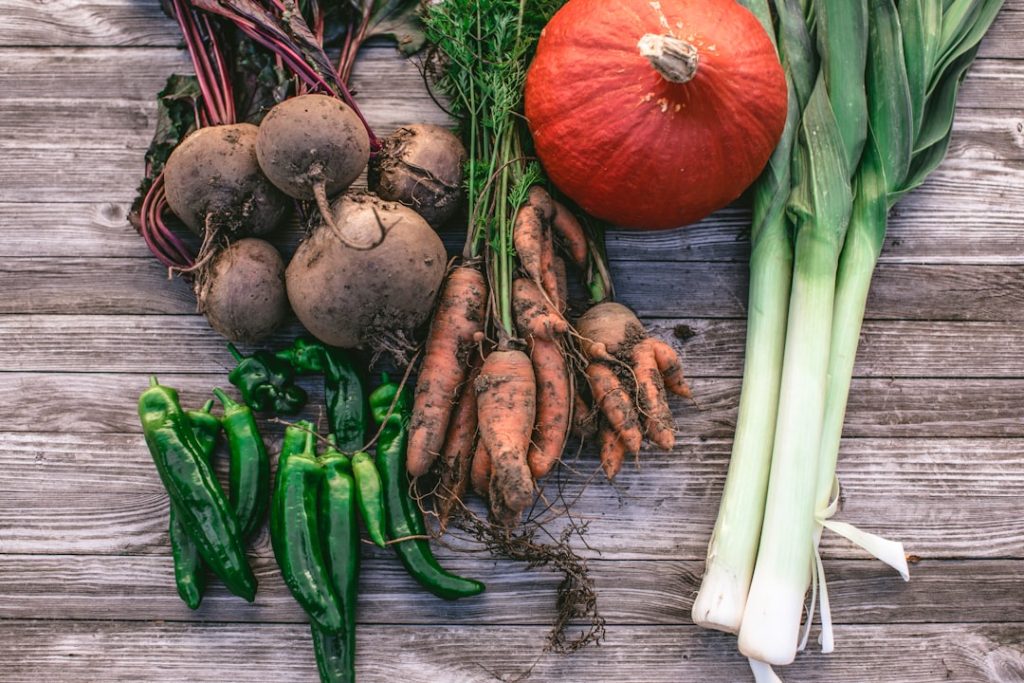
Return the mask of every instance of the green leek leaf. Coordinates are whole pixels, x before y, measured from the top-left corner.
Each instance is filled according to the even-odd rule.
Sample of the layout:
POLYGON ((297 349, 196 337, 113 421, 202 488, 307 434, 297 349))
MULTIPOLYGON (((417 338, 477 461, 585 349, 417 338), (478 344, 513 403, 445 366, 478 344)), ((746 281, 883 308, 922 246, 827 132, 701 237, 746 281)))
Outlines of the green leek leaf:
POLYGON ((843 142, 847 167, 847 176, 853 177, 862 152, 867 130, 867 98, 864 79, 865 64, 867 56, 868 31, 867 0, 822 0, 818 3, 817 30, 818 51, 821 56, 821 66, 830 101, 843 142))
POLYGON ((869 4, 871 15, 866 82, 869 96, 869 113, 872 130, 882 156, 882 164, 889 189, 893 190, 901 185, 909 170, 914 141, 911 93, 903 52, 903 42, 898 14, 893 0, 870 0, 869 4))

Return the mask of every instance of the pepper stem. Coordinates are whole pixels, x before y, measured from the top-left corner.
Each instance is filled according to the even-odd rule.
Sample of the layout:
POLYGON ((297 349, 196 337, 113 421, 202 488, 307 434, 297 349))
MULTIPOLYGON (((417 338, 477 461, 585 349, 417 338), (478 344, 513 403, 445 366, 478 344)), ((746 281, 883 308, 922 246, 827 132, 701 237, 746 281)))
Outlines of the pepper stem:
POLYGON ((160 386, 157 378, 155 375, 151 375, 150 378, 150 382, 149 386, 152 387, 150 388, 160 386))
POLYGON ((238 407, 240 404, 227 395, 221 388, 214 388, 213 393, 221 402, 226 410, 238 407))
POLYGON ((666 80, 673 83, 683 84, 693 79, 696 75, 699 63, 699 56, 697 48, 689 42, 670 36, 655 34, 645 34, 640 40, 637 45, 641 56, 646 57, 654 68, 666 80))
POLYGON ((212 413, 212 409, 214 404, 214 399, 209 399, 201 408, 200 412, 207 413, 212 413))
POLYGON ((229 342, 226 346, 236 362, 241 362, 244 358, 244 357, 235 346, 234 344, 229 342))

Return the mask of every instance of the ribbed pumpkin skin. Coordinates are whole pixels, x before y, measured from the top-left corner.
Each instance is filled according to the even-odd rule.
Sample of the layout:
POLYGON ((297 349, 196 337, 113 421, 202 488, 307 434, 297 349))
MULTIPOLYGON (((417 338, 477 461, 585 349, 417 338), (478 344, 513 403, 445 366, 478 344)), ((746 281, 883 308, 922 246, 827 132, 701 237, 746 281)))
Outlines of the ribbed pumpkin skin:
POLYGON ((569 0, 544 29, 526 79, 525 111, 540 160, 553 183, 589 213, 627 228, 663 229, 695 222, 737 198, 760 174, 784 129, 787 106, 786 80, 772 44, 755 17, 734 0, 569 0), (685 84, 667 82, 639 52, 637 42, 647 33, 669 35, 689 42, 698 48, 699 64, 695 78, 685 84))

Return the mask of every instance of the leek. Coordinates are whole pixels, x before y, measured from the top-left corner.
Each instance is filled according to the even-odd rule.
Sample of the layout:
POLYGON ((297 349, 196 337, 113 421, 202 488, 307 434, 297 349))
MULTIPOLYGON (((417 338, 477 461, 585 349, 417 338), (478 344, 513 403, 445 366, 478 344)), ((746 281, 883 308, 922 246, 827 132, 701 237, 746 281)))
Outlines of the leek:
POLYGON ((814 527, 815 484, 825 402, 836 269, 852 203, 852 192, 841 134, 829 100, 824 78, 820 75, 803 116, 797 164, 802 177, 789 202, 796 232, 793 278, 778 413, 764 517, 755 568, 739 632, 739 649, 744 655, 771 664, 789 664, 796 654, 805 592, 810 585, 814 527))
MULTIPOLYGON (((955 0, 944 7, 942 0, 900 0, 898 9, 891 0, 872 0, 868 66, 869 120, 878 151, 879 168, 861 168, 857 203, 839 265, 832 332, 832 348, 828 371, 830 379, 822 436, 818 481, 818 508, 827 506, 832 493, 843 423, 869 287, 887 229, 887 209, 923 182, 944 158, 949 142, 959 87, 977 52, 980 42, 1000 10, 1004 0, 955 0)), ((862 167, 876 164, 865 155, 862 167)))
POLYGON ((739 633, 739 650, 746 656, 771 664, 789 664, 797 652, 805 594, 811 582, 815 533, 816 482, 828 383, 827 378, 837 268, 854 200, 851 182, 863 148, 867 129, 867 105, 863 75, 867 51, 867 0, 814 0, 811 4, 821 62, 818 78, 802 119, 794 172, 799 174, 788 208, 796 234, 793 281, 776 429, 766 505, 755 569, 739 633))
MULTIPOLYGON (((802 44, 792 44, 793 36, 782 36, 777 44, 786 74, 789 93, 788 116, 781 140, 754 188, 746 349, 738 415, 730 463, 716 523, 709 543, 703 579, 692 609, 692 619, 700 626, 736 633, 739 629, 756 558, 765 503, 780 384, 793 255, 785 211, 791 189, 791 156, 797 125, 810 88, 806 70, 790 64, 791 60, 803 60, 811 53, 808 36, 801 31, 802 44)), ((776 40, 768 0, 747 0, 742 3, 756 15, 771 38, 776 40)))
MULTIPOLYGON (((705 576, 692 613, 697 624, 739 633, 739 650, 750 658, 755 672, 771 671, 761 663, 789 664, 797 652, 803 603, 813 572, 823 573, 816 549, 824 525, 849 538, 905 574, 903 547, 826 518, 834 511, 835 470, 847 398, 870 282, 885 236, 888 209, 905 194, 920 185, 942 160, 947 150, 959 86, 1004 0, 772 0, 771 12, 767 0, 742 0, 775 38, 790 88, 789 117, 783 139, 754 190, 747 349, 736 434, 726 485, 709 548, 705 576)), ((832 648, 825 591, 822 583, 823 650, 832 648)))

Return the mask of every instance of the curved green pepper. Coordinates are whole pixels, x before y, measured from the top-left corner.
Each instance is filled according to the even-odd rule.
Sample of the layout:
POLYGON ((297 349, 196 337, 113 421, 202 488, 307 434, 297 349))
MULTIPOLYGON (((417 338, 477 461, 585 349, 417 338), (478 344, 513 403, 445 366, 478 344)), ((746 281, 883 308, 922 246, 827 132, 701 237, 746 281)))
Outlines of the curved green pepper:
POLYGON ((335 434, 337 441, 337 448, 343 452, 353 453, 361 449, 365 443, 367 420, 365 405, 366 401, 361 380, 355 366, 345 352, 337 349, 326 349, 324 371, 325 398, 331 433, 335 434))
POLYGON ((221 420, 228 439, 230 450, 229 496, 241 526, 243 538, 249 539, 259 530, 265 516, 269 495, 270 469, 268 455, 251 408, 230 398, 221 389, 217 388, 212 391, 224 406, 224 414, 221 420))
MULTIPOLYGON (((170 506, 169 531, 177 590, 179 595, 189 608, 195 610, 200 605, 206 585, 206 579, 198 549, 178 519, 174 507, 170 506)), ((221 428, 220 420, 211 413, 213 402, 212 398, 199 410, 187 411, 186 415, 201 450, 201 455, 210 463, 221 428)))
POLYGON ((251 602, 255 596, 257 582, 247 561, 238 521, 220 487, 210 465, 202 455, 202 450, 179 403, 177 392, 158 383, 156 377, 152 377, 150 385, 140 396, 138 409, 145 439, 161 479, 169 494, 176 516, 189 536, 195 543, 203 560, 224 583, 231 592, 251 602))
POLYGON ((320 536, 324 547, 332 582, 341 600, 345 618, 345 630, 343 634, 327 634, 314 625, 312 629, 315 652, 322 681, 333 683, 355 681, 356 617, 359 569, 360 565, 360 543, 356 512, 357 489, 349 459, 335 448, 333 446, 319 457, 325 473, 320 492, 319 517, 320 536))
POLYGON ((318 519, 318 500, 319 488, 324 478, 324 469, 315 456, 313 425, 307 422, 300 422, 287 428, 284 445, 297 443, 297 432, 304 434, 303 449, 299 451, 282 448, 272 502, 270 527, 273 550, 284 580, 292 594, 317 626, 331 633, 341 633, 345 626, 340 600, 331 581, 319 536, 318 519))
POLYGON ((385 530, 385 515, 382 480, 372 457, 366 453, 361 451, 354 454, 351 460, 351 469, 354 476, 356 487, 356 497, 360 512, 371 540, 380 547, 386 547, 385 530))
POLYGON ((455 575, 443 569, 432 554, 428 541, 423 538, 414 538, 395 543, 396 539, 414 536, 426 536, 426 530, 419 508, 409 494, 409 480, 406 472, 405 459, 409 414, 408 398, 404 393, 398 394, 399 386, 389 383, 385 373, 382 386, 371 394, 369 401, 374 420, 379 424, 383 424, 377 444, 377 464, 383 484, 387 531, 399 557, 408 572, 429 591, 441 598, 451 600, 476 595, 486 590, 483 583, 455 575))

